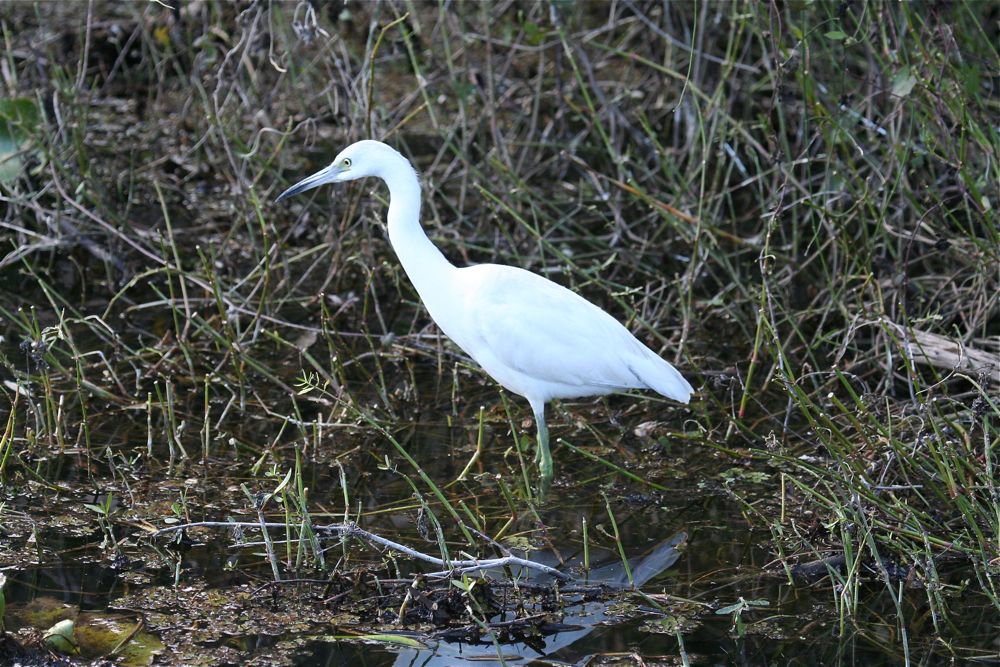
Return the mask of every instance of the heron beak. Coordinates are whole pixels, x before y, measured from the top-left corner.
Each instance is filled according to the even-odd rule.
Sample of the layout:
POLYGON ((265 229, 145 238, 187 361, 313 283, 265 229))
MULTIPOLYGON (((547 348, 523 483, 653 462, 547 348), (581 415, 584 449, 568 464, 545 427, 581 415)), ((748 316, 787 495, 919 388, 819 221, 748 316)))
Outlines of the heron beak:
POLYGON ((275 201, 279 202, 287 198, 297 194, 314 188, 326 183, 334 181, 341 171, 340 167, 334 164, 330 165, 316 173, 303 179, 280 194, 275 201))

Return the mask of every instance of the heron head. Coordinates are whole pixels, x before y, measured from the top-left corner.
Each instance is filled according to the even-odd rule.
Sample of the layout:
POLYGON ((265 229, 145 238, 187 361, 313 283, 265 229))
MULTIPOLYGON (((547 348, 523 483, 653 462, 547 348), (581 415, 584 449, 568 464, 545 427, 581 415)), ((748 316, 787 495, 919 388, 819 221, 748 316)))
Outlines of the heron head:
POLYGON ((406 160, 396 151, 384 143, 372 140, 362 140, 349 146, 339 153, 330 165, 293 185, 277 197, 276 201, 280 201, 294 195, 314 188, 326 183, 343 182, 371 176, 384 178, 386 170, 402 161, 405 165, 406 160))

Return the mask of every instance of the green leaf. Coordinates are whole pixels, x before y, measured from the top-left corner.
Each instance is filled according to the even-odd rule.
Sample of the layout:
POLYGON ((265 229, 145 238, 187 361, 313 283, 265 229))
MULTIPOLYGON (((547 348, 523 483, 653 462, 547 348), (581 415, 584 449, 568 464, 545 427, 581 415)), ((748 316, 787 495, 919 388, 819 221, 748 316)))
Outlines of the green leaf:
POLYGON ((745 602, 741 601, 736 603, 735 603, 719 609, 715 611, 715 615, 726 615, 734 612, 738 610, 744 610, 746 607, 745 602))
POLYGON ((279 484, 271 494, 272 496, 280 494, 288 484, 291 478, 293 471, 292 469, 289 469, 281 483, 279 484))
POLYGON ((37 129, 40 121, 40 114, 36 104, 31 98, 15 98, 11 99, 0 99, 0 134, 24 139, 33 135, 37 129))
POLYGON ((76 644, 74 634, 74 621, 70 619, 65 619, 57 623, 47 630, 43 638, 44 643, 47 648, 60 653, 69 654, 77 654, 79 650, 76 644))
POLYGON ((829 39, 835 41, 842 41, 846 39, 848 35, 842 31, 838 30, 827 32, 824 36, 829 39))
POLYGON ((526 40, 530 45, 535 46, 542 44, 547 36, 547 32, 544 28, 533 22, 528 21, 523 24, 526 40))
POLYGON ((911 72, 909 67, 903 67, 896 75, 893 80, 892 93, 897 96, 902 97, 908 96, 915 86, 917 79, 911 72))
POLYGON ((11 99, 0 99, 0 182, 10 182, 19 176, 23 166, 22 151, 30 147, 32 138, 37 131, 40 124, 40 113, 33 99, 27 98, 15 98, 11 99))

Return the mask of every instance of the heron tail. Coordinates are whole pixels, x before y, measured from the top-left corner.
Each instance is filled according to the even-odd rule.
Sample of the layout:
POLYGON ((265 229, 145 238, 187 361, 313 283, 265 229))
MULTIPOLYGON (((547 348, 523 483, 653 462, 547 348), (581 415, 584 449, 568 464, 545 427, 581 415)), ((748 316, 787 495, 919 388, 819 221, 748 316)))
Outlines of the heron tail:
POLYGON ((685 404, 689 403, 690 397, 694 390, 690 384, 673 365, 653 353, 652 358, 640 368, 634 369, 647 386, 662 395, 685 404))

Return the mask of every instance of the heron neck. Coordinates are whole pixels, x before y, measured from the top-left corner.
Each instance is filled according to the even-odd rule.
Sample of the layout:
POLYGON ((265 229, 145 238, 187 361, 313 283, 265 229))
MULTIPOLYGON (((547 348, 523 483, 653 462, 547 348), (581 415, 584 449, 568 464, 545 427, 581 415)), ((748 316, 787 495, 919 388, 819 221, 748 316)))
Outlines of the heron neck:
POLYGON ((440 287, 455 268, 429 239, 420 224, 421 188, 416 174, 408 162, 405 162, 384 177, 390 192, 390 200, 387 218, 389 240, 405 272, 425 304, 433 311, 435 304, 435 295, 440 294, 440 287))

